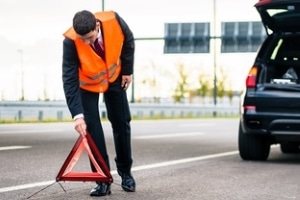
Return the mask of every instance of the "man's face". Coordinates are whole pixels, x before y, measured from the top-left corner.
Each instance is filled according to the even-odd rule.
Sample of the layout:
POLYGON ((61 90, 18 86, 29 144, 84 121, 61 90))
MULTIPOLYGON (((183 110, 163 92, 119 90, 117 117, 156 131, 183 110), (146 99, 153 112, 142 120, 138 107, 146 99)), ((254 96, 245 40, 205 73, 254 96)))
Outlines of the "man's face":
POLYGON ((93 30, 90 32, 84 35, 78 35, 81 40, 85 43, 89 45, 92 45, 95 41, 98 35, 98 32, 100 28, 100 23, 98 22, 97 21, 95 30, 93 30))

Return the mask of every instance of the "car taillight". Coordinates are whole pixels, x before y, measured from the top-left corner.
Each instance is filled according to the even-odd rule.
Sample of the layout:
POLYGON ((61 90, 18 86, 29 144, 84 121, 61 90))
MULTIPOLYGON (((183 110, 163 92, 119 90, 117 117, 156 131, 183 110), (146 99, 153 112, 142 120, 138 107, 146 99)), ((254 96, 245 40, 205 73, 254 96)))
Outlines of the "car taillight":
POLYGON ((271 3, 272 0, 258 0, 260 1, 256 3, 255 6, 260 6, 271 3))
POLYGON ((256 80, 258 68, 255 66, 253 66, 250 70, 246 79, 246 87, 248 88, 252 88, 256 87, 256 80))
POLYGON ((256 110, 256 106, 249 105, 245 105, 244 107, 243 105, 244 111, 255 111, 256 110))
POLYGON ((242 109, 241 112, 242 114, 247 113, 248 115, 252 113, 254 113, 252 114, 256 113, 256 106, 250 105, 245 105, 240 109, 242 109))

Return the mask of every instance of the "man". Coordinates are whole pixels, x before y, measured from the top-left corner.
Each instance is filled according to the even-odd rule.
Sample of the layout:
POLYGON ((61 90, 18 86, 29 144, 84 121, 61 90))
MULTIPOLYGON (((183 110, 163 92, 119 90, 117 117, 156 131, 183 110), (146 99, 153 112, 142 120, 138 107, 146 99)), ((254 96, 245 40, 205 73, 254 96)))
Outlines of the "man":
MULTIPOLYGON (((110 168, 106 147, 104 135, 99 114, 99 93, 103 93, 107 111, 107 115, 112 127, 116 154, 115 160, 118 173, 122 179, 121 185, 124 191, 129 192, 135 192, 135 181, 131 173, 132 162, 131 147, 131 128, 130 124, 131 118, 126 92, 132 80, 134 57, 134 51, 135 47, 133 34, 127 24, 117 13, 112 11, 100 12, 94 14, 87 10, 83 10, 76 13, 73 18, 73 26, 64 33, 62 71, 63 86, 67 104, 71 114, 75 122, 75 129, 80 135, 85 135, 89 132, 106 164, 110 168)), ((93 188, 90 194, 92 196, 104 196, 110 194, 110 183, 97 182, 97 186, 93 188)), ((95 171, 93 165, 91 165, 92 170, 95 171)))

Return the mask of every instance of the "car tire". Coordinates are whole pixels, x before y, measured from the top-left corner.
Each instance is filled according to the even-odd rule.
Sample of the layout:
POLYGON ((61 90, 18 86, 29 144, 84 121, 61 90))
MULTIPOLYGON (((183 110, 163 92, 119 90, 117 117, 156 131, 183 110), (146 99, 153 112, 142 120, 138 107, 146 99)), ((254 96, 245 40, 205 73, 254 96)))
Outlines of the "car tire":
POLYGON ((296 154, 300 153, 299 144, 289 142, 285 142, 280 144, 281 152, 284 153, 296 154))
POLYGON ((244 160, 261 160, 259 161, 265 160, 268 158, 270 151, 270 144, 267 139, 266 137, 244 133, 240 123, 239 127, 239 131, 238 144, 240 157, 244 160))

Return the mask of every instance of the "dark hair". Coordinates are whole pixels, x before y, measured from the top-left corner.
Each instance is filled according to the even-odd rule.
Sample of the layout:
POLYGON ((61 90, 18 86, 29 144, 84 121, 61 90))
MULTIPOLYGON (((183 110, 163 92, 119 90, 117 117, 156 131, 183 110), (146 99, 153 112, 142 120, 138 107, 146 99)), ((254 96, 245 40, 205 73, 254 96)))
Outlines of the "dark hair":
POLYGON ((80 35, 84 35, 94 30, 95 30, 96 26, 96 19, 92 12, 85 10, 83 10, 76 13, 73 18, 73 27, 76 33, 80 35))

